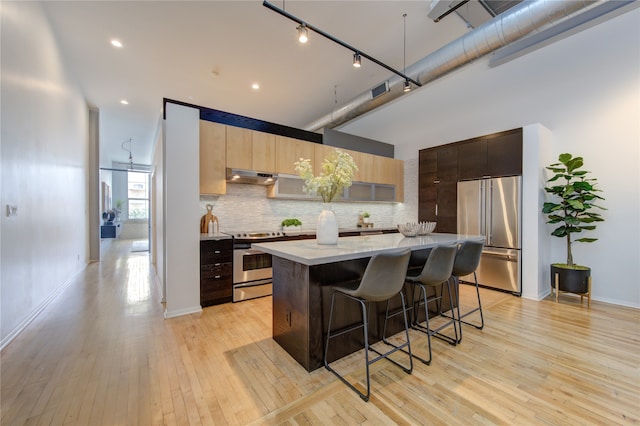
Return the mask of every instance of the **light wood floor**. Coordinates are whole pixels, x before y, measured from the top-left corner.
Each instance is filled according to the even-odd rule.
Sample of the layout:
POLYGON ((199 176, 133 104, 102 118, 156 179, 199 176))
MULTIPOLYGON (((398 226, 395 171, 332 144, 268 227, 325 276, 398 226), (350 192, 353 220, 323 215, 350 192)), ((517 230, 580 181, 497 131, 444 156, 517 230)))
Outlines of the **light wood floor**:
MULTIPOLYGON (((490 291, 483 291, 486 327, 481 331, 465 326, 463 344, 453 347, 434 338, 434 361, 430 367, 417 362, 410 376, 384 360, 372 366, 372 398, 365 403, 324 368, 308 374, 271 339, 271 297, 206 308, 203 313, 165 320, 158 293, 151 282, 147 253, 130 253, 128 241, 115 241, 106 260, 92 265, 1 353, 1 425, 116 425, 373 424, 422 424, 587 425, 639 424, 640 416, 640 310, 594 302, 589 310, 571 295, 563 295, 559 305, 549 300, 536 302, 490 291)), ((361 352, 334 363, 335 367, 364 384, 361 352)), ((427 337, 412 333, 414 351, 424 351, 427 337)))

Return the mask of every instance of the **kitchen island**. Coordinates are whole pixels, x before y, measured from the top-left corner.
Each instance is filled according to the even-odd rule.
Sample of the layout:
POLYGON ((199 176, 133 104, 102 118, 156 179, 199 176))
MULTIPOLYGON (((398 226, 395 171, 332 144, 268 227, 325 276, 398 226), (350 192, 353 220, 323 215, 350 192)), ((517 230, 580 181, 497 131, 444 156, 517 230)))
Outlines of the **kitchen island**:
MULTIPOLYGON (((323 366, 324 338, 326 332, 332 285, 350 283, 360 279, 371 257, 377 254, 409 247, 412 252, 409 268, 419 272, 432 248, 441 245, 457 244, 467 240, 484 240, 482 236, 434 233, 426 236, 406 237, 400 233, 345 237, 339 238, 337 245, 320 245, 314 240, 300 240, 253 244, 252 247, 272 255, 273 281, 273 339, 309 372, 323 366)), ((363 348, 362 330, 358 329, 337 338, 328 357, 330 362, 363 348)), ((348 327, 361 321, 358 305, 338 297, 334 314, 334 325, 338 328, 348 327)), ((379 341, 382 336, 386 303, 378 303, 370 320, 370 342, 379 341)), ((403 329, 402 319, 398 316, 388 322, 387 335, 391 335, 403 329)), ((396 308, 401 303, 397 297, 396 308)))

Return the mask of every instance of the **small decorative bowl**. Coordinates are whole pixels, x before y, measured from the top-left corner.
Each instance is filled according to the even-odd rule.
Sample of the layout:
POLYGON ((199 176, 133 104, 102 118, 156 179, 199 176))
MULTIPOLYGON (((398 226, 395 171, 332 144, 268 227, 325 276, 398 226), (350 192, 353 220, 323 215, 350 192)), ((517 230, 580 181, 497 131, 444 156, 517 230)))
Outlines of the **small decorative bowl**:
POLYGON ((406 237, 413 237, 417 236, 419 232, 421 227, 418 223, 410 222, 403 224, 399 224, 397 225, 399 232, 403 234, 406 237))
POLYGON ((420 228, 418 235, 426 235, 431 233, 435 230, 436 222, 419 222, 420 228))

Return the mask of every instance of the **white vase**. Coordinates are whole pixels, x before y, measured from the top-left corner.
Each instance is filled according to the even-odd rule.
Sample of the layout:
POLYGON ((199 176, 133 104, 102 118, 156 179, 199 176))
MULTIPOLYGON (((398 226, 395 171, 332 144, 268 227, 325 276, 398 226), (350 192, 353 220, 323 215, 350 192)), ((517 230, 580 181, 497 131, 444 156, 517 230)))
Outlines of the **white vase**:
POLYGON ((331 204, 327 203, 323 203, 323 209, 317 219, 316 238, 318 244, 329 245, 337 245, 339 236, 337 220, 335 214, 331 208, 331 204))

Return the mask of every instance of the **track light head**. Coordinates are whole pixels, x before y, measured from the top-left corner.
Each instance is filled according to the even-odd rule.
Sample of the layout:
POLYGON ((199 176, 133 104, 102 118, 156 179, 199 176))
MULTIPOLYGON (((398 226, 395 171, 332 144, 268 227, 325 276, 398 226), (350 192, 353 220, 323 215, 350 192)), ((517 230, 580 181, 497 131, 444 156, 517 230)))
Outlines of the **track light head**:
POLYGON ((410 80, 405 80, 403 87, 403 92, 410 92, 411 90, 411 85, 409 81, 410 80))
POLYGON ((362 67, 361 66, 361 56, 357 51, 353 56, 353 67, 358 68, 362 67))
POLYGON ((302 24, 297 27, 298 35, 298 41, 301 43, 306 43, 308 40, 308 31, 306 27, 306 25, 302 24))

